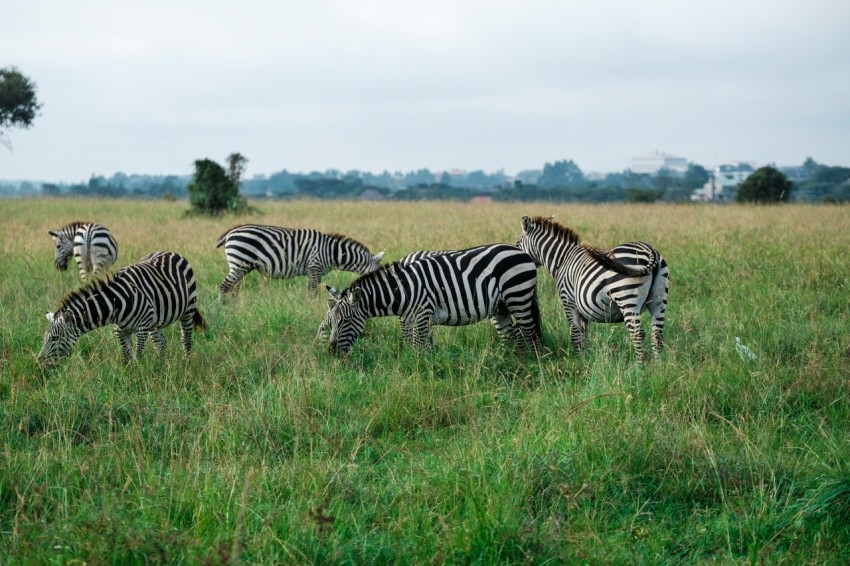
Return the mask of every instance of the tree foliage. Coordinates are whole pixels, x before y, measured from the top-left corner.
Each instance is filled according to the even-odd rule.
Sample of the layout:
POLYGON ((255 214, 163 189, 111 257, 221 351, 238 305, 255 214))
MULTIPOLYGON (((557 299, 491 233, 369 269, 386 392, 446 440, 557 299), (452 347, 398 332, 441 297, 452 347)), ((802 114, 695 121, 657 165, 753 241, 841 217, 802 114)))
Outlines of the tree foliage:
POLYGON ((229 154, 227 159, 228 167, 228 176, 232 183, 237 187, 237 192, 241 185, 241 178, 247 166, 248 159, 239 153, 238 152, 229 154))
POLYGON ((217 215, 226 212, 238 213, 247 211, 247 203, 239 194, 239 188, 227 171, 217 163, 209 159, 195 160, 195 169, 194 178, 187 188, 191 207, 190 214, 217 215))
POLYGON ((786 175, 771 166, 766 166, 757 170, 740 185, 736 198, 737 202, 750 202, 765 203, 788 202, 793 185, 786 175))
POLYGON ((4 141, 5 137, 4 130, 12 127, 27 128, 31 126, 41 106, 36 97, 36 84, 13 67, 0 68, 0 141, 10 147, 8 142, 4 141))
POLYGON ((582 186, 586 184, 586 180, 583 173, 577 164, 572 160, 562 160, 552 164, 548 163, 544 164, 543 172, 537 183, 542 188, 571 187, 582 186))

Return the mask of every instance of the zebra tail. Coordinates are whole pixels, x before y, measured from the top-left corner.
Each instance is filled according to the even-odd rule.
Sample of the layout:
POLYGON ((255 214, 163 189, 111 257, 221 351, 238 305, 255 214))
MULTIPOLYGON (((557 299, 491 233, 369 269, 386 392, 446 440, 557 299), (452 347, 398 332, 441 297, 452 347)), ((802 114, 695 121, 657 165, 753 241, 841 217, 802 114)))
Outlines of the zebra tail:
POLYGON ((651 262, 646 266, 638 268, 624 264, 622 261, 610 255, 606 252, 592 247, 586 247, 585 249, 593 259, 607 269, 629 277, 639 277, 651 274, 657 266, 658 262, 658 258, 657 254, 653 254, 651 262))
POLYGON ((535 327, 535 332, 538 339, 542 341, 543 337, 542 327, 542 323, 537 294, 536 289, 532 297, 531 306, 531 312, 535 327))
POLYGON ((198 329, 203 331, 207 330, 207 324, 205 320, 201 314, 199 310, 196 309, 193 315, 193 321, 194 327, 198 329))
POLYGON ((231 232, 235 229, 240 227, 242 225, 238 225, 230 228, 220 235, 216 241, 215 248, 221 247, 227 240, 227 238, 231 232))

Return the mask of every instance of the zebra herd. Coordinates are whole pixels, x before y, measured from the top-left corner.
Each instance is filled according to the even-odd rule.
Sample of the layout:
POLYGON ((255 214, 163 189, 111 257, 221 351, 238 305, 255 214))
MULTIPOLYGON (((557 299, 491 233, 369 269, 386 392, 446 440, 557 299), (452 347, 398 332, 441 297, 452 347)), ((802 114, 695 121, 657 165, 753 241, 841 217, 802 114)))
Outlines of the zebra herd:
MULTIPOLYGON (((317 335, 335 356, 347 353, 362 334, 370 317, 399 316, 402 337, 416 348, 433 347, 433 325, 462 326, 490 318, 503 343, 538 349, 543 337, 537 295, 537 267, 544 266, 556 280, 560 299, 569 323, 572 346, 577 353, 587 345, 587 322, 624 322, 639 360, 645 359, 644 332, 639 317, 644 310, 650 311, 652 351, 657 355, 663 347, 663 331, 668 294, 669 268, 659 252, 644 242, 630 242, 606 251, 582 244, 577 233, 549 218, 524 216, 516 245, 497 243, 460 250, 416 251, 393 263, 382 266, 383 252, 373 255, 366 246, 344 235, 247 223, 230 228, 216 240, 215 247, 223 247, 230 271, 219 286, 220 299, 238 289, 245 275, 254 270, 271 277, 308 276, 308 296, 315 296, 322 277, 334 269, 359 273, 359 277, 342 292, 326 285, 330 297, 327 311, 317 335)), ((117 244, 107 229, 99 224, 75 222, 50 233, 56 244, 55 266, 65 270, 73 253, 86 286, 66 294, 55 313, 46 314, 50 323, 37 361, 46 366, 68 356, 82 333, 112 324, 126 364, 134 357, 129 341, 135 333, 135 357, 139 359, 149 335, 162 358, 165 353, 164 327, 179 320, 184 354, 191 354, 193 329, 206 329, 206 323, 197 306, 197 286, 190 263, 177 253, 163 251, 153 253, 105 278, 101 277, 117 258, 117 244)))

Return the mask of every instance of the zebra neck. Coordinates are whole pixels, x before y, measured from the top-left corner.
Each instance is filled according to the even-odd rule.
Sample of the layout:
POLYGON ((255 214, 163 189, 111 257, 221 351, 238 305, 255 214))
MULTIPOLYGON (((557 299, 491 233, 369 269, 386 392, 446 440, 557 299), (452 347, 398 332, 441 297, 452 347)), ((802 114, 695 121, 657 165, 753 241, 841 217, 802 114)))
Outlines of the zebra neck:
POLYGON ((559 245, 550 245, 543 247, 545 253, 541 254, 541 262, 554 278, 559 278, 568 265, 572 263, 580 250, 580 246, 570 243, 564 242, 559 245))
POLYGON ((72 312, 80 332, 84 333, 115 322, 119 317, 121 306, 130 307, 132 301, 124 300, 118 300, 118 296, 108 290, 109 282, 102 287, 84 296, 79 296, 66 307, 72 312))
POLYGON ((371 317, 390 316, 399 316, 407 302, 407 298, 411 296, 411 286, 407 278, 385 271, 378 277, 372 278, 368 287, 360 287, 363 293, 361 309, 371 317))

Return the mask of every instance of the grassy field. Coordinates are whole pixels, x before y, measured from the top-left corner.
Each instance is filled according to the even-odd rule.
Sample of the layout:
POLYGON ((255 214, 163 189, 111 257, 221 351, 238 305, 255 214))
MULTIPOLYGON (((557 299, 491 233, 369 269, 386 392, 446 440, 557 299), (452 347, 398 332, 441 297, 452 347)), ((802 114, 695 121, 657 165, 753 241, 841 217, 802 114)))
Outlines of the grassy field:
MULTIPOLYGON (((0 333, 0 563, 496 563, 849 563, 850 559, 850 209, 830 206, 728 206, 286 202, 258 204, 262 217, 183 219, 184 202, 5 200, 0 207, 2 329, 0 333), (421 354, 400 343, 397 319, 374 319, 348 358, 334 360, 314 338, 327 298, 306 299, 306 279, 266 280, 252 273, 236 299, 219 303, 216 288, 227 272, 223 251, 212 248, 216 237, 234 222, 247 221, 342 232, 395 259, 414 249, 440 249, 516 240, 522 214, 552 215, 601 248, 640 238, 655 245, 671 265, 671 290, 664 356, 644 365, 635 362, 623 325, 591 325, 589 351, 576 358, 569 349, 569 334, 551 276, 541 269, 539 289, 546 346, 540 357, 503 351, 490 324, 435 330, 435 351, 421 354), (138 366, 123 367, 117 342, 108 328, 84 335, 70 360, 46 373, 34 363, 47 323, 43 315, 79 282, 75 268, 57 273, 48 231, 76 219, 93 219, 111 228, 120 245, 120 267, 153 250, 177 250, 194 265, 209 331, 196 335, 194 357, 183 360, 177 326, 167 329, 168 357, 163 367, 150 347, 138 366), (757 352, 758 360, 747 363, 735 353, 735 335, 757 352)), ((342 289, 354 275, 334 272, 325 280, 342 289)))

